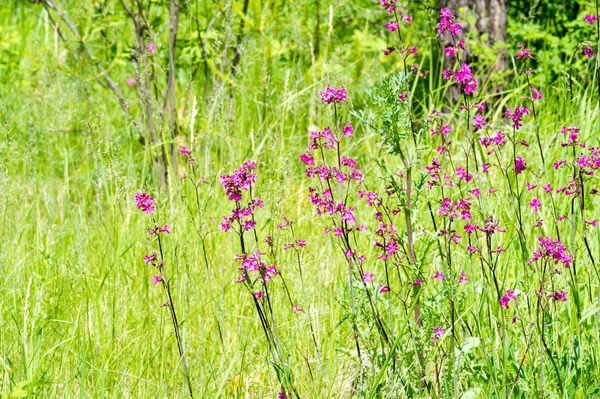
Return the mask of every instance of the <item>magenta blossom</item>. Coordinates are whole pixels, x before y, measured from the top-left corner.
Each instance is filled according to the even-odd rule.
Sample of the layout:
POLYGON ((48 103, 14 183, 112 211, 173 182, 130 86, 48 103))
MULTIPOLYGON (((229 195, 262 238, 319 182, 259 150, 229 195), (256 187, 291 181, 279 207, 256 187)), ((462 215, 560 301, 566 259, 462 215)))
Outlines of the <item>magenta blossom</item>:
POLYGON ((136 80, 134 78, 130 78, 129 80, 128 78, 127 85, 130 87, 135 85, 136 84, 136 80))
POLYGON ((386 25, 386 29, 391 32, 394 32, 398 30, 399 28, 399 26, 397 22, 388 22, 386 25))
POLYGON ((461 273, 458 284, 463 284, 468 283, 469 280, 468 279, 466 276, 466 272, 465 271, 461 271, 461 273))
POLYGON ((538 237, 539 246, 538 250, 533 252, 532 258, 527 261, 529 265, 542 259, 543 260, 551 261, 555 264, 562 263, 565 268, 569 268, 572 262, 572 255, 568 254, 566 247, 558 240, 550 237, 538 237))
POLYGON ((513 300, 515 305, 517 305, 517 298, 513 290, 506 290, 506 294, 501 297, 499 301, 500 305, 506 308, 507 310, 509 307, 510 301, 513 300))
POLYGON ((434 275, 430 278, 432 279, 436 279, 440 281, 446 280, 445 279, 446 277, 438 270, 436 270, 434 275))
POLYGON ((300 156, 299 157, 301 162, 308 166, 313 166, 315 165, 315 161, 313 156, 309 153, 304 153, 306 154, 300 154, 300 156))
POLYGON ((145 192, 141 193, 137 192, 135 198, 136 205, 138 209, 143 211, 146 214, 152 214, 155 209, 154 202, 154 198, 149 195, 149 194, 145 192))
POLYGON ((439 328, 434 328, 434 332, 432 337, 430 340, 431 344, 433 344, 443 337, 445 334, 445 332, 443 328, 437 327, 439 328))
POLYGON ((438 26, 438 30, 439 34, 443 36, 447 31, 451 32, 450 33, 452 37, 457 36, 462 33, 462 29, 460 24, 454 22, 454 17, 451 11, 443 7, 440 11, 440 20, 438 26))
POLYGON ((590 24, 594 24, 598 19, 599 18, 595 15, 593 14, 589 14, 584 17, 584 18, 586 22, 590 24))
POLYGON ((372 283, 373 281, 374 276, 373 273, 369 273, 367 272, 362 276, 364 284, 372 283))
POLYGON ((159 283, 163 281, 163 279, 162 277, 158 275, 154 275, 152 278, 152 282, 155 286, 159 283))
POLYGON ((516 59, 519 60, 526 58, 534 59, 534 58, 531 54, 531 50, 527 49, 525 44, 521 44, 517 47, 519 47, 519 49, 516 53, 516 59))
POLYGON ((507 118, 512 120, 512 127, 518 130, 522 127, 521 119, 526 115, 530 115, 530 111, 527 107, 518 105, 514 108, 514 112, 509 109, 506 110, 505 115, 507 118))
POLYGON ((148 229, 148 234, 149 236, 158 235, 162 233, 163 234, 169 235, 171 233, 170 228, 169 226, 165 224, 164 226, 157 226, 154 228, 148 229))
POLYGON ((485 117, 479 114, 476 114, 472 122, 474 127, 474 131, 478 131, 482 129, 487 123, 485 117))
POLYGON ((530 87, 530 90, 532 94, 532 101, 542 99, 542 94, 540 91, 533 87, 530 87))
POLYGON ((380 295, 390 291, 389 287, 385 285, 380 285, 380 288, 378 293, 380 294, 380 295))
POLYGON ((542 205, 540 199, 538 198, 534 198, 529 204, 533 211, 537 213, 542 205))
POLYGON ((147 264, 153 264, 156 262, 157 258, 157 254, 154 252, 151 253, 151 254, 144 257, 144 262, 147 264))
POLYGON ((585 47, 583 50, 585 56, 590 59, 594 58, 595 54, 595 51, 590 48, 585 47))
POLYGON ((253 172, 256 167, 256 163, 250 160, 244 162, 240 168, 231 175, 222 175, 219 180, 221 184, 226 191, 226 194, 229 200, 239 203, 242 198, 242 192, 247 192, 256 181, 257 175, 253 172))
POLYGON ((565 291, 561 291, 563 290, 556 292, 555 293, 550 295, 555 301, 562 301, 566 302, 568 300, 566 296, 567 296, 568 293, 565 291))
POLYGON ((260 291, 256 291, 258 292, 254 292, 253 295, 257 300, 259 300, 263 299, 264 295, 264 292, 260 291))
POLYGON ((472 73, 471 67, 466 63, 461 66, 460 70, 454 73, 454 80, 461 84, 464 92, 466 95, 470 95, 474 93, 478 87, 478 83, 472 73))
POLYGON ((331 87, 328 85, 324 92, 320 91, 321 100, 327 104, 333 103, 344 102, 346 101, 347 97, 346 89, 343 85, 339 88, 331 87))
POLYGON ((343 137, 353 138, 354 133, 354 129, 351 123, 352 122, 347 122, 343 129, 342 134, 343 137))
POLYGON ((156 47, 152 42, 148 42, 150 43, 147 43, 146 48, 148 52, 148 53, 152 54, 156 52, 156 47))
POLYGON ((527 167, 525 159, 521 157, 517 157, 515 160, 515 170, 516 174, 520 174, 527 169, 527 167))
POLYGON ((454 59, 456 55, 456 51, 454 47, 446 47, 444 51, 445 55, 447 55, 450 59, 454 59))

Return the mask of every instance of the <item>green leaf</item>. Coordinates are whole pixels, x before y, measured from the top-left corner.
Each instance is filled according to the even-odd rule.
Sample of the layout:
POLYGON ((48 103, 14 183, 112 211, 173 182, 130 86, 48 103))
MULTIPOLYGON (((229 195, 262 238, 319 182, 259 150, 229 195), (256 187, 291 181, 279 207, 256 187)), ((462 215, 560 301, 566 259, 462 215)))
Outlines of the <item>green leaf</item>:
POLYGON ((579 322, 579 324, 581 324, 586 320, 600 311, 600 305, 594 305, 583 312, 582 316, 579 322))

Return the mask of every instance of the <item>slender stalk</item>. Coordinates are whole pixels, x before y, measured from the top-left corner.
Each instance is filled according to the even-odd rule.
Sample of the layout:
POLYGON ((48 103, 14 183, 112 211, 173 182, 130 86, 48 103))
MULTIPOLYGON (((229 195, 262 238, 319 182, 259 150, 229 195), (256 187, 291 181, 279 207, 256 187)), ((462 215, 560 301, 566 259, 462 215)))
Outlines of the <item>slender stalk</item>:
POLYGON ((170 281, 166 273, 163 249, 161 239, 161 233, 157 231, 156 235, 159 248, 160 259, 161 263, 160 270, 162 280, 161 280, 167 299, 167 307, 169 308, 172 321, 176 337, 179 354, 182 362, 182 367, 186 380, 190 398, 193 398, 192 386, 184 350, 182 336, 181 338, 180 326, 177 317, 175 307, 172 298, 170 285, 170 281))

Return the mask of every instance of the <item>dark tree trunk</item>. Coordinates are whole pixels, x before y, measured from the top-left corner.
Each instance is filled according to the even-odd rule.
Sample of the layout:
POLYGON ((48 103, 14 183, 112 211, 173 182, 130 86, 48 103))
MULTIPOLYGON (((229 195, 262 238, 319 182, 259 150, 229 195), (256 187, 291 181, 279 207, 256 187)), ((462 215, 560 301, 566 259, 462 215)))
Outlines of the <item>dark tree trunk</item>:
MULTIPOLYGON (((497 42, 506 42, 507 6, 507 0, 475 0, 475 12, 478 17, 476 27, 481 34, 485 33, 489 34, 487 42, 491 47, 497 42)), ((495 71, 504 71, 508 66, 507 62, 508 58, 505 50, 499 52, 496 60, 495 67, 495 71)))
MULTIPOLYGON (((474 13, 477 17, 475 28, 480 37, 487 34, 487 44, 492 46, 497 42, 506 42, 507 0, 440 0, 440 8, 447 8, 453 11, 453 14, 458 17, 458 12, 459 8, 464 8, 467 13, 474 13)), ((495 70, 500 71, 507 69, 507 55, 505 51, 500 51, 495 63, 495 70)), ((467 29, 472 29, 472 27, 462 26, 467 29)))
MULTIPOLYGON (((439 0, 440 8, 447 8, 451 10, 461 24, 464 31, 475 29, 480 38, 487 34, 486 44, 493 47, 496 42, 506 42, 507 0, 439 0), (466 13, 473 13, 477 16, 477 21, 474 27, 468 26, 461 19, 458 12, 460 8, 464 9, 466 13)), ((508 65, 508 58, 505 50, 499 50, 494 66, 491 72, 507 70, 508 65)), ((453 102, 457 102, 460 97, 460 89, 454 86, 450 88, 448 95, 453 102)), ((451 69, 454 62, 446 57, 444 64, 445 69, 451 69)), ((473 59, 474 55, 467 53, 460 62, 469 62, 473 59)), ((442 39, 442 46, 446 47, 449 43, 448 39, 442 39)))

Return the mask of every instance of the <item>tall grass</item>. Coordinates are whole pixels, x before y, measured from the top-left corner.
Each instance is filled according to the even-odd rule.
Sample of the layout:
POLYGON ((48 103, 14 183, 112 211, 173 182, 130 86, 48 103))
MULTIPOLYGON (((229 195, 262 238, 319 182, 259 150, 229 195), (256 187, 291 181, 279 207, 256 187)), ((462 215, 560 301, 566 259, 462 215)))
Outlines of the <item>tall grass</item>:
MULTIPOLYGON (((375 130, 382 124, 361 125, 357 116, 378 112, 369 95, 376 83, 403 70, 402 62, 381 56, 388 40, 380 31, 386 20, 370 2, 320 4, 320 52, 314 53, 315 3, 302 1, 302 11, 290 2, 251 2, 242 42, 240 68, 234 79, 220 68, 220 50, 237 35, 242 4, 234 3, 216 20, 211 45, 209 96, 205 96, 204 68, 196 46, 194 14, 204 26, 225 6, 207 2, 182 14, 182 64, 178 77, 180 134, 174 144, 192 146, 195 159, 194 177, 206 179, 196 193, 189 164, 179 158, 179 173, 189 176, 161 189, 152 164, 156 148, 143 144, 137 95, 124 84, 131 71, 128 47, 135 40, 116 2, 97 12, 91 2, 61 4, 98 58, 90 59, 60 21, 64 42, 49 17, 59 18, 36 3, 15 2, 0 9, 0 32, 7 35, 0 59, 0 217, 0 390, 10 397, 188 397, 172 323, 161 292, 150 282, 155 271, 141 260, 156 246, 144 233, 149 221, 135 207, 133 197, 136 191, 152 191, 158 202, 158 216, 173 230, 163 244, 194 397, 276 397, 281 388, 254 305, 247 292, 234 282, 238 275, 234 255, 240 251, 238 238, 219 231, 220 218, 231 210, 217 179, 255 158, 259 177, 253 192, 266 202, 258 217, 257 236, 275 238, 273 253, 286 285, 277 278, 269 288, 282 352, 299 397, 506 397, 596 397, 600 384, 599 345, 600 277, 597 268, 600 240, 596 227, 585 227, 584 219, 595 219, 595 195, 587 195, 584 217, 570 200, 560 197, 552 206, 545 197, 539 216, 526 209, 533 196, 525 189, 525 180, 567 185, 571 171, 551 169, 552 160, 572 158, 569 147, 561 147, 561 127, 577 124, 589 146, 598 146, 597 77, 593 71, 544 82, 551 56, 539 57, 533 80, 544 93, 535 120, 529 117, 517 136, 531 143, 525 157, 535 174, 524 179, 504 178, 500 170, 479 179, 499 190, 494 196, 483 195, 476 216, 482 220, 492 214, 506 230, 498 244, 507 249, 497 260, 492 280, 480 262, 464 251, 453 252, 453 279, 463 269, 471 280, 465 286, 440 288, 429 279, 436 269, 444 270, 446 245, 433 224, 440 200, 423 186, 409 215, 415 226, 416 264, 426 283, 419 295, 421 314, 417 323, 401 295, 378 296, 377 309, 389 324, 390 340, 380 348, 369 344, 378 333, 361 279, 355 278, 355 311, 348 279, 348 262, 335 240, 322 233, 328 222, 315 216, 307 197, 309 182, 297 157, 305 151, 309 132, 332 124, 333 111, 320 103, 318 92, 328 84, 346 85, 350 99, 338 117, 352 120, 356 133, 343 150, 360 163, 367 186, 381 188, 406 167, 399 157, 388 154, 375 130), (561 288, 569 292, 567 303, 550 303, 549 316, 535 317, 539 274, 523 262, 523 247, 535 250, 537 233, 532 224, 541 217, 546 235, 553 235, 555 214, 569 216, 560 225, 561 240, 575 258, 577 273, 565 270, 561 288), (132 112, 125 117, 113 92, 97 85, 98 68, 119 81, 132 112), (294 237, 308 241, 301 255, 301 277, 296 253, 280 248, 295 239, 277 229, 285 216, 294 222, 294 237), (499 306, 494 278, 502 290, 517 290, 518 304, 505 311, 499 306), (519 184, 526 233, 521 243, 515 201, 508 184, 519 184), (357 357, 353 319, 357 320, 366 355, 357 357), (443 325, 447 333, 434 345, 430 343, 432 329, 443 325), (105 24, 112 45, 101 40, 98 20, 105 24), (536 125, 547 165, 544 170, 537 148, 536 125), (543 343, 535 320, 546 325, 543 343), (191 80, 191 69, 198 65, 200 74, 191 80)), ((410 88, 414 111, 423 117, 446 106, 444 117, 456 132, 470 129, 457 105, 447 103, 448 84, 439 77, 442 68, 434 26, 438 13, 426 5, 415 10, 415 25, 403 40, 419 42, 419 64, 431 77, 415 78, 410 88)), ((508 77, 505 91, 493 93, 494 80, 481 84, 479 99, 488 102, 488 122, 504 126, 503 108, 513 108, 528 91, 527 84, 517 73, 508 77)), ((435 154, 434 140, 424 131, 414 153, 413 180, 419 182, 435 154)), ((380 255, 368 236, 358 236, 356 243, 369 260, 380 255)), ((356 213, 372 228, 372 208, 357 200, 356 213)), ((467 151, 457 139, 454 163, 464 164, 467 151)), ((374 261, 370 269, 381 283, 386 267, 374 261)), ((392 291, 411 293, 393 272, 392 291)), ((405 231, 405 215, 399 212, 397 225, 405 231)), ((155 12, 156 27, 163 25, 163 16, 155 12)), ((512 154, 502 154, 502 162, 511 163, 512 154)), ((164 33, 156 28, 157 44, 164 33)))

